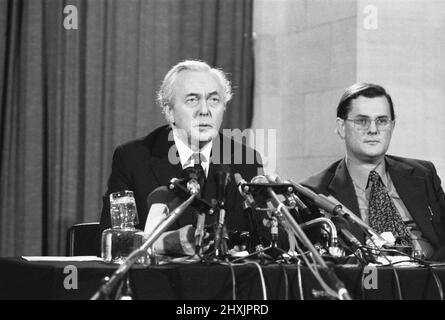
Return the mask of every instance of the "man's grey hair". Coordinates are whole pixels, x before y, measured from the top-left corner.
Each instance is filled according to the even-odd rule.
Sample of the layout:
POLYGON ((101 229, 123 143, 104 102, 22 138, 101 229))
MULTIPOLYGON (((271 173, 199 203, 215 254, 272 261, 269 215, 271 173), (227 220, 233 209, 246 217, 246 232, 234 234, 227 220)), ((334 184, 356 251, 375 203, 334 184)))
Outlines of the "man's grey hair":
POLYGON ((162 109, 162 111, 166 116, 168 108, 172 108, 174 104, 174 98, 173 85, 177 78, 179 74, 184 71, 208 71, 215 75, 219 81, 223 89, 224 96, 223 98, 225 106, 231 99, 232 97, 232 91, 230 82, 227 77, 225 73, 220 69, 212 68, 206 63, 201 61, 195 60, 186 60, 177 64, 170 69, 164 78, 159 90, 157 94, 157 101, 162 109))

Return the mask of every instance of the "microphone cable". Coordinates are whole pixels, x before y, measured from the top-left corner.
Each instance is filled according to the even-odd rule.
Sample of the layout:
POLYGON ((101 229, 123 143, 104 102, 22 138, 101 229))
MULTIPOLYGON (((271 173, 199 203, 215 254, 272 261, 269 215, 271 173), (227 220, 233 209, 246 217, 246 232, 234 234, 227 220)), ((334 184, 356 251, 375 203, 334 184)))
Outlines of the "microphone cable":
POLYGON ((285 300, 289 300, 288 288, 289 284, 288 277, 285 267, 283 263, 279 263, 280 266, 283 272, 284 277, 285 291, 285 300))
POLYGON ((401 255, 406 256, 410 258, 410 260, 406 261, 401 261, 392 263, 391 265, 393 266, 399 263, 414 261, 418 262, 420 264, 428 269, 432 275, 435 282, 438 293, 440 300, 444 300, 444 292, 443 288, 442 283, 437 273, 431 263, 422 259, 417 258, 409 255, 401 251, 393 249, 381 249, 381 251, 391 252, 395 253, 399 253, 401 255))
POLYGON ((232 286, 232 300, 236 300, 236 276, 234 268, 234 264, 230 262, 230 261, 226 259, 225 261, 220 261, 220 264, 229 266, 230 270, 231 270, 232 286))
POLYGON ((365 269, 365 265, 363 265, 362 268, 361 275, 360 288, 362 300, 365 300, 365 296, 364 281, 365 274, 364 273, 365 269))
POLYGON ((439 277, 437 273, 434 269, 430 264, 425 264, 432 275, 435 281, 437 289, 439 294, 440 300, 444 300, 444 294, 442 284, 439 277))
MULTIPOLYGON (((379 251, 385 259, 389 262, 388 266, 390 267, 393 273, 397 291, 399 300, 404 300, 403 298, 400 281, 395 265, 397 263, 392 263, 388 258, 386 254, 382 254, 384 252, 392 252, 384 249, 380 249, 379 251)), ((405 255, 411 258, 408 260, 408 262, 413 259, 408 255, 404 254, 405 255)), ((400 252, 396 250, 395 250, 393 251, 400 252)), ((405 261, 404 261, 402 262, 407 262, 405 261)))
POLYGON ((340 295, 336 292, 331 288, 329 286, 321 276, 317 268, 316 262, 312 262, 315 264, 310 263, 306 255, 300 247, 297 241, 296 246, 297 252, 299 253, 306 264, 306 265, 320 285, 327 295, 335 298, 340 299, 340 295))
POLYGON ((241 265, 254 264, 257 268, 259 272, 260 280, 262 289, 263 299, 264 300, 268 300, 267 297, 267 292, 266 288, 264 275, 261 267, 258 262, 254 261, 247 261, 243 262, 236 265, 241 265))
POLYGON ((396 286, 399 298, 399 300, 403 300, 402 292, 401 289, 400 280, 398 274, 394 265, 390 265, 391 268, 393 272, 395 281, 396 282, 396 286))
POLYGON ((363 245, 361 249, 364 255, 365 253, 372 256, 377 257, 380 255, 388 262, 388 265, 391 265, 392 263, 385 253, 385 252, 389 252, 381 248, 379 248, 372 237, 369 238, 369 239, 374 246, 374 247, 363 245), (377 252, 380 254, 379 255, 375 253, 377 252))
POLYGON ((301 266, 301 260, 298 260, 297 267, 297 272, 298 286, 299 290, 300 300, 304 300, 303 287, 302 283, 301 266))
MULTIPOLYGON (((403 298, 401 290, 400 280, 397 272, 395 267, 392 265, 390 265, 390 267, 393 272, 397 290, 398 294, 399 300, 403 300, 403 298)), ((364 274, 365 267, 362 268, 361 277, 361 292, 362 300, 365 300, 364 284, 364 280, 365 272, 364 274)), ((378 270, 377 267, 376 270, 378 270)))

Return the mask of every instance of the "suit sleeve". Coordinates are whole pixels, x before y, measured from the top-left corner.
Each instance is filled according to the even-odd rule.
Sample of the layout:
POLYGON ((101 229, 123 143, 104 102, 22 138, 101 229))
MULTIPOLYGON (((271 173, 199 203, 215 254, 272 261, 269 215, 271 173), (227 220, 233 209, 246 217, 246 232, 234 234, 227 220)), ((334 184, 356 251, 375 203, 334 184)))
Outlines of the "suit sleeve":
POLYGON ((434 166, 432 162, 428 162, 432 176, 432 184, 434 195, 433 195, 436 201, 440 211, 434 213, 439 216, 440 220, 435 222, 434 225, 436 231, 438 235, 441 240, 441 246, 435 250, 435 252, 431 260, 438 261, 445 261, 445 200, 445 195, 443 189, 441 185, 441 181, 434 166))
POLYGON ((432 172, 433 178, 432 182, 434 190, 435 196, 439 204, 440 208, 440 213, 442 222, 445 226, 445 194, 441 185, 441 180, 437 174, 437 172, 433 163, 429 162, 431 171, 432 172))

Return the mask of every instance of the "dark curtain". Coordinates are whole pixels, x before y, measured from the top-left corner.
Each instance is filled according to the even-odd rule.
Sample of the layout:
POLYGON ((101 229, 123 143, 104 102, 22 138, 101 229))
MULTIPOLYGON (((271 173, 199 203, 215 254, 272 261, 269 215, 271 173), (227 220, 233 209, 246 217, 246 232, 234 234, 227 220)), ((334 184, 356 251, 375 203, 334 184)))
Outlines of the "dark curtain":
POLYGON ((0 256, 64 254, 66 230, 76 222, 98 221, 101 203, 110 169, 112 152, 117 145, 134 138, 143 136, 165 122, 154 97, 163 77, 170 67, 183 59, 200 59, 227 72, 234 88, 234 98, 228 107, 223 127, 246 129, 250 124, 252 113, 253 66, 252 47, 252 0, 72 0, 68 1, 0 0, 0 178, 0 256), (78 29, 65 30, 63 8, 73 4, 78 10, 78 29))

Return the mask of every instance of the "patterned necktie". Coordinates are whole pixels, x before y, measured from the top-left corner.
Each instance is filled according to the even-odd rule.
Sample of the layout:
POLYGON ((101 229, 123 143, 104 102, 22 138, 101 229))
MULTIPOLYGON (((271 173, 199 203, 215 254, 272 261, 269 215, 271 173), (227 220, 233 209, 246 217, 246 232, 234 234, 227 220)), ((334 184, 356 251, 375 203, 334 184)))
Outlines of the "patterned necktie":
POLYGON ((383 184, 379 175, 376 171, 372 170, 369 175, 369 179, 372 183, 369 202, 369 222, 371 227, 380 234, 383 232, 391 232, 400 244, 405 245, 411 245, 411 240, 407 228, 398 212, 394 203, 383 184))

